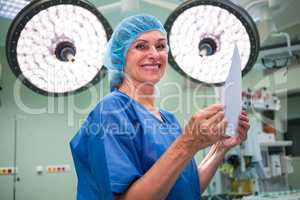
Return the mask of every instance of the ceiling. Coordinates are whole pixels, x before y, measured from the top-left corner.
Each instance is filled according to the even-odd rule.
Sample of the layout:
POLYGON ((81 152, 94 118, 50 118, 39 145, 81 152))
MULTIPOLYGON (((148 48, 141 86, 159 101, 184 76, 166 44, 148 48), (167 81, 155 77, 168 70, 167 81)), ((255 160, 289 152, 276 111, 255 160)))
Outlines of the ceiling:
MULTIPOLYGON (((286 42, 286 38, 282 36, 274 36, 274 33, 285 32, 289 34, 292 41, 296 41, 300 40, 300 0, 254 0, 231 0, 235 3, 238 4, 246 9, 252 17, 256 23, 258 28, 261 40, 261 46, 267 46, 286 42)), ((113 27, 124 17, 133 13, 145 12, 156 16, 164 22, 173 9, 178 5, 184 1, 182 0, 90 0, 102 13, 113 27)), ((6 34, 12 20, 0 17, 0 47, 5 45, 6 34)))

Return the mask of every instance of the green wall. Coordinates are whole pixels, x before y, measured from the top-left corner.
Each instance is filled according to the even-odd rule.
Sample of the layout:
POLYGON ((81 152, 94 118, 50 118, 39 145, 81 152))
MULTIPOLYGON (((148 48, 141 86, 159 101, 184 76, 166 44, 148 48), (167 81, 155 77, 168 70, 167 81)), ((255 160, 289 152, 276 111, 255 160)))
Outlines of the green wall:
MULTIPOLYGON (((14 134, 16 131, 17 138, 16 153, 18 173, 20 180, 16 185, 16 199, 28 200, 39 199, 62 199, 75 199, 76 179, 68 143, 70 139, 75 133, 91 108, 95 105, 97 100, 101 98, 100 90, 107 94, 107 85, 104 80, 99 84, 92 88, 95 98, 88 91, 68 97, 61 97, 57 98, 42 96, 30 90, 19 82, 10 70, 6 62, 4 48, 0 48, 2 68, 2 85, 3 89, 0 94, 2 104, 0 108, 0 167, 12 167, 14 162, 14 134), (39 165, 43 166, 44 168, 48 165, 60 165, 67 164, 71 166, 71 171, 59 174, 49 174, 45 172, 41 175, 37 175, 34 168, 39 165), (16 102, 22 102, 23 106, 16 102), (27 112, 28 108, 33 112, 27 112), (41 113, 39 114, 30 114, 32 113, 41 113)), ((13 176, 0 176, 0 200, 11 200, 13 193, 13 176)))

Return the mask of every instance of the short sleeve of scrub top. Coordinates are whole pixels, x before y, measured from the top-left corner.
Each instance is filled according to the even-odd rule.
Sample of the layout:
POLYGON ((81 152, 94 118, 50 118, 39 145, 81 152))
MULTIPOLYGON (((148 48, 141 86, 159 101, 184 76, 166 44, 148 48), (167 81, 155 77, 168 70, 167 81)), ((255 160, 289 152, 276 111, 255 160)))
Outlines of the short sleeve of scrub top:
POLYGON ((77 200, 109 200, 113 199, 109 181, 107 165, 105 155, 105 151, 103 141, 103 132, 100 128, 99 123, 100 119, 100 115, 97 114, 96 110, 93 110, 89 115, 85 121, 80 129, 72 139, 70 142, 70 146, 76 170, 78 180, 77 187, 77 200))
MULTIPOLYGON (((143 106, 125 94, 115 89, 110 95, 103 99, 98 107, 99 111, 103 117, 101 121, 104 132, 103 139, 105 150, 111 188, 113 193, 124 193, 133 182, 145 174, 176 139, 181 133, 180 125, 174 115, 165 111, 159 110, 163 121, 160 120, 151 113, 143 106)), ((194 159, 189 162, 180 175, 168 195, 167 200, 180 200, 178 199, 193 200, 200 200, 200 193, 199 178, 195 161, 194 159)))

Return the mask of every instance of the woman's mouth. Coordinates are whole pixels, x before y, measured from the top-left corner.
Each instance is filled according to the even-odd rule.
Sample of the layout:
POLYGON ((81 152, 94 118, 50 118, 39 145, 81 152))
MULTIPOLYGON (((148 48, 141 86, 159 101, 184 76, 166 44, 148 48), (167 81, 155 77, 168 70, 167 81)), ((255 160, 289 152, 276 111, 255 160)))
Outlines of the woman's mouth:
POLYGON ((161 64, 157 63, 152 63, 154 64, 142 64, 141 66, 143 70, 150 72, 159 72, 160 67, 161 69, 161 64))

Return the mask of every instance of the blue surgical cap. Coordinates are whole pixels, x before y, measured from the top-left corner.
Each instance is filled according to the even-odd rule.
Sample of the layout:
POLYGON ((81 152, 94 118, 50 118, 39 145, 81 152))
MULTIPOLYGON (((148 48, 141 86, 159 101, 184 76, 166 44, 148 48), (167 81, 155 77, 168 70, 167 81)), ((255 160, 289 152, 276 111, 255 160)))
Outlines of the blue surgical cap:
POLYGON ((120 24, 116 27, 108 43, 106 51, 104 58, 104 65, 108 68, 110 87, 111 92, 117 85, 122 83, 124 76, 124 68, 126 60, 127 53, 132 44, 136 39, 138 37, 143 33, 153 30, 158 30, 166 36, 166 32, 163 26, 159 20, 153 16, 144 14, 137 15, 131 16, 122 20, 120 24))

